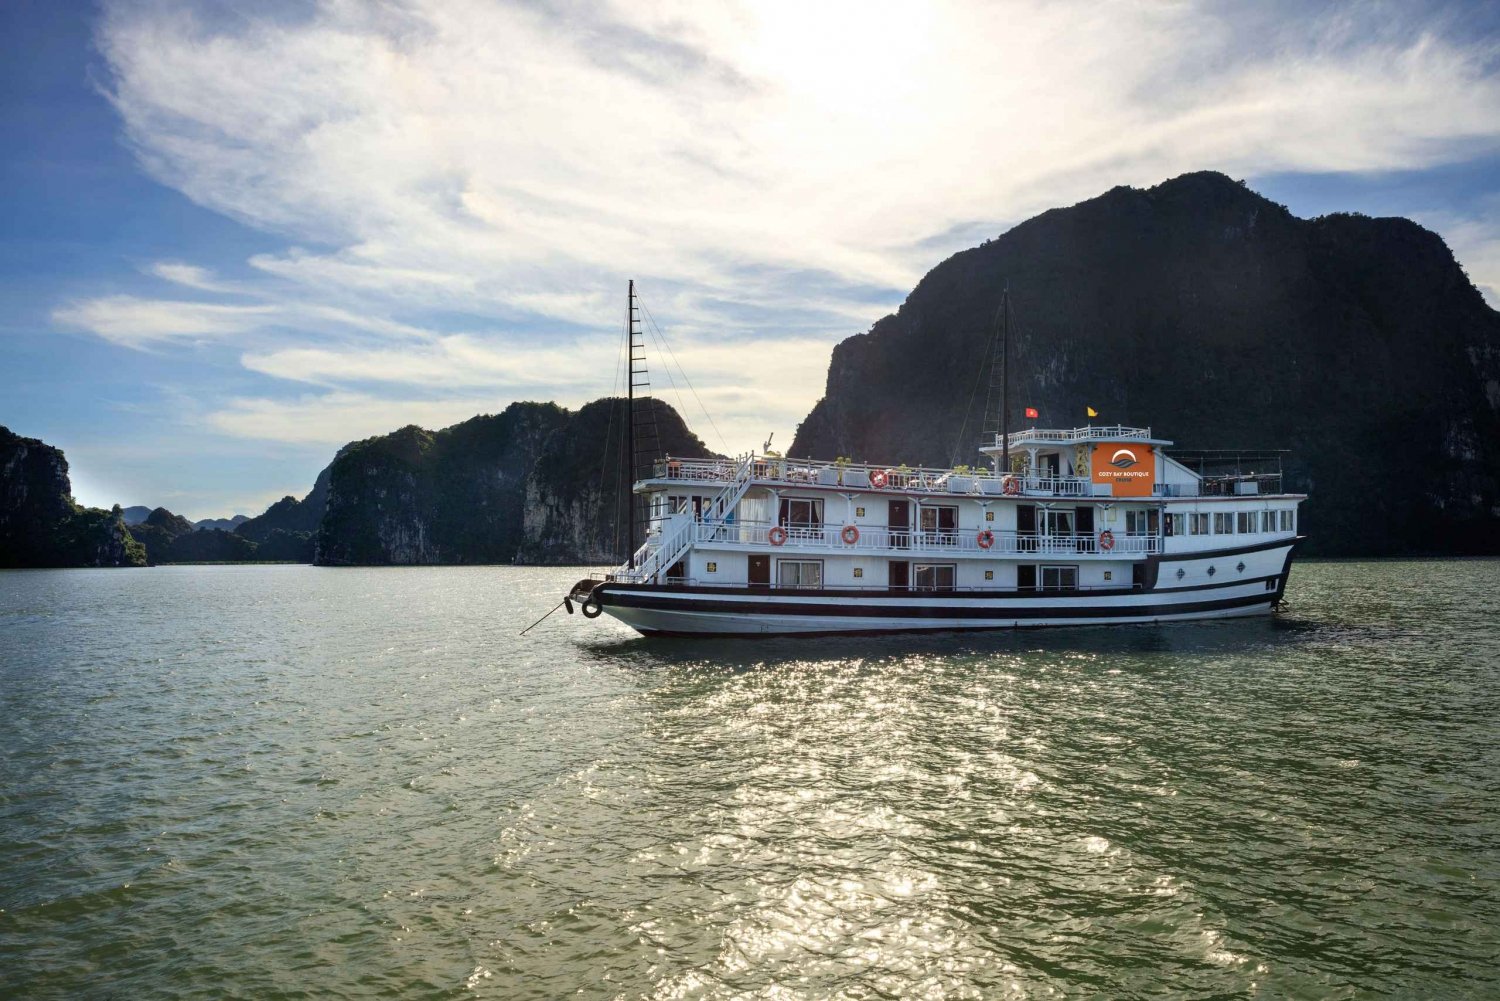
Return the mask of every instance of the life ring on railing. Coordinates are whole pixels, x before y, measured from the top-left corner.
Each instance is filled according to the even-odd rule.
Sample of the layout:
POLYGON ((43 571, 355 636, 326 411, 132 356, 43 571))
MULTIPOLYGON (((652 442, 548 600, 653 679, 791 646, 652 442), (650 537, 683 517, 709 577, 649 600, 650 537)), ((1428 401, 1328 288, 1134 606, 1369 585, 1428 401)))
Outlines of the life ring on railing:
POLYGON ((840 534, 843 542, 847 545, 854 545, 858 540, 860 536, 859 529, 854 525, 850 524, 844 526, 840 534))
POLYGON ((1021 491, 1021 484, 1019 479, 1015 476, 1011 474, 1007 474, 1001 480, 1002 486, 1002 490, 1005 495, 1014 496, 1019 495, 1021 491))
POLYGON ((1102 551, 1109 552, 1114 548, 1115 542, 1115 537, 1111 530, 1106 529, 1099 534, 1098 540, 1099 546, 1102 551))
POLYGON ((778 525, 771 528, 768 532, 768 540, 771 545, 780 546, 786 542, 788 537, 788 531, 783 527, 778 525))
POLYGON ((984 529, 977 534, 976 540, 978 545, 981 549, 987 550, 991 548, 994 543, 994 534, 992 530, 984 529))
POLYGON ((871 486, 878 489, 886 486, 888 479, 887 473, 884 470, 876 469, 869 474, 869 481, 871 486))

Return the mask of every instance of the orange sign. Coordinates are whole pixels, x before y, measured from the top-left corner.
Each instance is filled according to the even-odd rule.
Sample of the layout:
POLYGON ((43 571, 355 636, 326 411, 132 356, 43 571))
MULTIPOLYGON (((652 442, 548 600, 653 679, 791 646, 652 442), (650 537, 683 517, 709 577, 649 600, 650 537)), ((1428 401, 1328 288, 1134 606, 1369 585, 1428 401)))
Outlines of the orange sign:
POLYGON ((1139 497, 1152 495, 1155 480, 1156 466, 1153 446, 1124 443, 1094 444, 1090 463, 1093 483, 1111 485, 1112 497, 1139 497))

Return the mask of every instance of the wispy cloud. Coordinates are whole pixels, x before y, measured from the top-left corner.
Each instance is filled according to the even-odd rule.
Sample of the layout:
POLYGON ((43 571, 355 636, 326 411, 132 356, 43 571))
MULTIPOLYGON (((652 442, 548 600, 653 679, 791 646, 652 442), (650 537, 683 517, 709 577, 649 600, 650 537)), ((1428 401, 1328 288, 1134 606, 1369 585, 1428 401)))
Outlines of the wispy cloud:
POLYGON ((61 325, 82 329, 119 344, 132 347, 143 347, 157 342, 190 341, 232 337, 261 327, 278 311, 273 305, 241 306, 186 301, 143 299, 127 295, 113 295, 84 301, 57 308, 52 318, 61 325))
MULTIPOLYGON (((975 240, 975 220, 1019 218, 1124 183, 1149 184, 1185 170, 1213 167, 1244 176, 1269 171, 1372 171, 1426 166, 1500 143, 1500 94, 1490 46, 1401 7, 1336 5, 1317 18, 1283 7, 1275 18, 1214 4, 1109 5, 929 3, 577 4, 558 10, 464 0, 418 0, 376 5, 321 2, 303 16, 214 20, 194 4, 154 1, 109 3, 98 40, 112 70, 111 97, 145 169, 200 204, 287 239, 287 249, 251 259, 252 277, 230 287, 193 264, 157 264, 156 276, 203 293, 251 294, 249 303, 192 304, 109 296, 61 307, 57 319, 131 346, 275 331, 272 343, 236 344, 248 368, 281 379, 329 387, 285 421, 254 401, 239 401, 215 420, 229 434, 340 441, 382 413, 444 419, 494 392, 521 396, 525 384, 580 400, 607 390, 613 352, 624 276, 641 277, 706 395, 735 410, 736 448, 760 439, 768 421, 796 420, 818 396, 829 346, 889 309, 936 259, 975 240)), ((1474 240, 1479 256, 1466 262, 1482 284, 1500 285, 1500 262, 1474 240)))

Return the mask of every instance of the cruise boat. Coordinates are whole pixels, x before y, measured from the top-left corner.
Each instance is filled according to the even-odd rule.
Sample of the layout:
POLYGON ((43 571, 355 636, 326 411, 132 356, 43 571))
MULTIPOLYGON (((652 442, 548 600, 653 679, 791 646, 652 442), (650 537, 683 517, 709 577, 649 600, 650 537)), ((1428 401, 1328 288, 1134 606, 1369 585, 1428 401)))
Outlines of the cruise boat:
POLYGON ((980 467, 910 468, 906 465, 787 458, 765 450, 731 459, 655 458, 648 467, 639 463, 643 437, 654 452, 655 417, 642 421, 637 388, 649 391, 633 281, 627 322, 629 360, 623 467, 635 483, 625 503, 629 559, 611 573, 578 581, 560 604, 592 618, 606 613, 647 635, 752 635, 1000 629, 1034 626, 1145 623, 1267 614, 1279 606, 1298 544, 1298 508, 1305 495, 1283 491, 1280 453, 1178 452, 1147 428, 1116 425, 1008 430, 1009 332, 1008 291, 1002 300, 991 371, 1000 373, 998 430, 987 433, 980 467))
POLYGON ((633 489, 650 518, 645 544, 608 576, 578 581, 568 598, 591 617, 606 613, 647 635, 770 634, 996 629, 1031 626, 1142 623, 1266 614, 1281 602, 1297 545, 1298 506, 1306 495, 1283 492, 1278 456, 1264 453, 1167 453, 1171 443, 1138 426, 1016 430, 981 450, 992 460, 979 470, 791 459, 773 454, 748 454, 732 460, 664 458, 633 489), (1247 460, 1279 465, 1274 471, 1244 470, 1247 460))

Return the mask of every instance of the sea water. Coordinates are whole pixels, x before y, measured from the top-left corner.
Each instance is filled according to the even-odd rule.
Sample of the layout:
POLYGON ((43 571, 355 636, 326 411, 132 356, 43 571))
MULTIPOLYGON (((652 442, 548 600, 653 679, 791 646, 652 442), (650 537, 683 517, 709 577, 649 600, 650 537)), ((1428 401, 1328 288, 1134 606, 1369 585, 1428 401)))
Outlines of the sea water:
POLYGON ((642 639, 611 620, 555 615, 522 639, 516 633, 558 601, 577 569, 208 567, 0 573, 0 996, 36 998, 919 998, 1500 997, 1500 561, 1299 563, 1278 616, 1220 623, 909 637, 691 641, 642 639))

